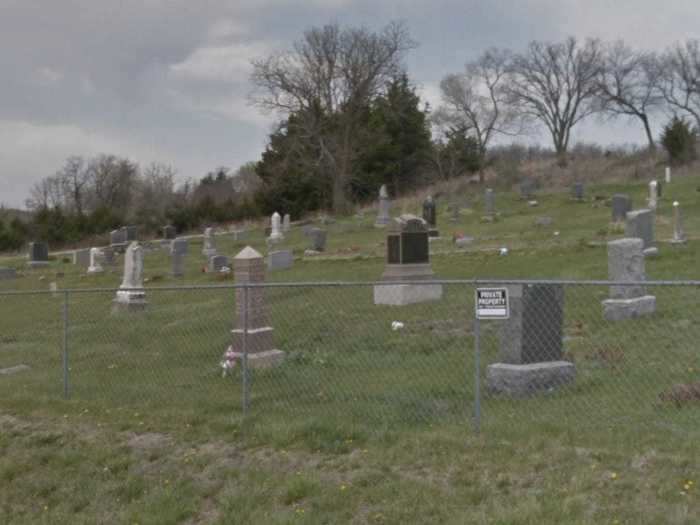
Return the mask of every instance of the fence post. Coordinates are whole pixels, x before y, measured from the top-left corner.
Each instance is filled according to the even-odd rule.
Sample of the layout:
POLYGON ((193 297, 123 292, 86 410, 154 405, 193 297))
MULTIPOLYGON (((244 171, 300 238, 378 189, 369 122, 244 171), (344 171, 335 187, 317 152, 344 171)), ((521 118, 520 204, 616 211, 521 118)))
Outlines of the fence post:
POLYGON ((481 402, 480 379, 480 321, 478 317, 474 319, 474 338, 475 342, 474 363, 475 368, 474 375, 474 428, 476 433, 480 434, 481 418, 481 402))
POLYGON ((242 395, 242 407, 244 416, 246 416, 248 411, 250 400, 249 398, 250 394, 248 359, 248 321, 249 299, 248 286, 246 283, 243 288, 243 327, 242 350, 242 386, 243 390, 242 395))
POLYGON ((62 319, 62 353, 63 375, 63 395, 64 399, 69 399, 70 395, 69 380, 69 365, 68 342, 68 324, 69 320, 68 315, 68 305, 69 293, 66 289, 63 294, 62 319))

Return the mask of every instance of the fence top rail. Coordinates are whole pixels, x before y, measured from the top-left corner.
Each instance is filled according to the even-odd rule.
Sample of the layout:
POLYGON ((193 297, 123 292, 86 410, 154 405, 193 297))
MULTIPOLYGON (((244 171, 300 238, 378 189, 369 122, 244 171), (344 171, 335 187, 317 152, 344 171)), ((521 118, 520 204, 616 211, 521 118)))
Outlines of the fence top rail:
MULTIPOLYGON (((638 281, 580 280, 554 279, 434 279, 430 280, 372 281, 315 281, 247 283, 212 284, 144 287, 142 290, 149 292, 210 290, 225 290, 249 288, 321 288, 344 287, 365 287, 381 285, 417 285, 428 284, 445 285, 494 286, 527 285, 595 286, 637 286, 660 287, 689 287, 700 286, 700 280, 672 280, 638 281)), ((120 289, 116 287, 104 287, 102 288, 66 288, 55 290, 0 290, 0 296, 35 295, 45 295, 50 294, 57 295, 91 293, 114 293, 120 289)))

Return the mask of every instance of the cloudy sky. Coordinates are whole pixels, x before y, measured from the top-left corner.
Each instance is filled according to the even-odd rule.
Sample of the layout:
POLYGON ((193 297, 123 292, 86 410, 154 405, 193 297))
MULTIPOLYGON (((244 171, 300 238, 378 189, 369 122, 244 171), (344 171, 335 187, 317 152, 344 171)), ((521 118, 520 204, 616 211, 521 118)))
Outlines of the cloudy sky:
MULTIPOLYGON (((621 38, 640 48, 661 49, 677 40, 700 37, 700 4, 695 0, 666 0, 661 8, 656 0, 385 0, 0 0, 0 204, 22 206, 32 184, 60 167, 67 156, 111 153, 126 156, 145 165, 153 160, 173 164, 181 178, 198 177, 220 165, 234 167, 259 157, 273 119, 246 105, 251 59, 288 46, 307 28, 329 22, 378 28, 392 20, 404 20, 419 46, 407 60, 410 75, 430 104, 439 104, 438 83, 446 73, 459 71, 465 62, 491 46, 522 50, 531 39, 554 40, 570 35, 600 37, 607 40, 621 38)), ((575 138, 603 143, 643 143, 642 131, 630 125, 589 122, 577 130, 575 138)))

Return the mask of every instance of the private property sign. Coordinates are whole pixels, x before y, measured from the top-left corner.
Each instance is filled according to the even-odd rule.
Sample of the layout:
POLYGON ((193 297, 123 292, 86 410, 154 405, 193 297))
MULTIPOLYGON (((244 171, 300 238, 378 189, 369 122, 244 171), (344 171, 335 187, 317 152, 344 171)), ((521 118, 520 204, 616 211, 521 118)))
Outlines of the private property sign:
POLYGON ((507 319, 509 316, 509 305, 507 288, 477 288, 475 294, 475 310, 477 319, 507 319))

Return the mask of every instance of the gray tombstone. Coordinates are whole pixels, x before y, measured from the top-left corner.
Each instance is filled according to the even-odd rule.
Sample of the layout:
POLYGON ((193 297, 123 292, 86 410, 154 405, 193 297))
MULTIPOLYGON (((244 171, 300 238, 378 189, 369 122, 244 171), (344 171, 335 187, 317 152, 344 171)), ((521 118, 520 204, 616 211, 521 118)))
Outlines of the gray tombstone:
POLYGON ((90 249, 78 249, 73 252, 73 264, 82 267, 87 268, 90 264, 90 249))
POLYGON ((245 230, 234 230, 232 233, 232 237, 234 241, 239 241, 246 240, 248 237, 248 232, 245 230))
POLYGON ((186 255, 188 252, 188 248, 189 244, 187 239, 182 237, 177 237, 171 241, 170 246, 170 251, 171 255, 174 254, 186 255))
POLYGON ((486 188, 484 195, 484 203, 485 217, 488 219, 492 219, 496 216, 495 201, 495 197, 494 190, 490 188, 486 188))
POLYGON ((384 227, 391 222, 390 215, 389 216, 390 211, 391 203, 389 199, 388 191, 386 185, 382 185, 379 192, 378 214, 375 223, 375 227, 384 227))
POLYGON ((501 322, 500 362, 489 366, 487 370, 487 386, 490 392, 516 397, 528 396, 541 391, 548 391, 572 382, 575 377, 575 368, 573 363, 563 360, 564 291, 562 285, 542 284, 508 286, 511 317, 501 322))
POLYGON ((428 196, 423 203, 423 219, 427 222, 429 229, 429 237, 439 237, 439 233, 436 227, 437 216, 436 213, 436 205, 434 200, 432 196, 428 196))
POLYGON ((105 265, 112 266, 116 266, 116 257, 115 250, 110 246, 102 248, 102 259, 105 265))
POLYGON ((203 238, 203 245, 202 254, 208 259, 217 254, 217 251, 215 243, 215 239, 213 229, 214 228, 208 227, 205 230, 203 238))
POLYGON ((16 270, 14 268, 4 267, 0 267, 0 280, 11 280, 16 278, 17 276, 16 270))
POLYGON ((643 242, 644 255, 654 255, 659 252, 655 245, 655 230, 654 226, 655 220, 655 215, 653 211, 649 209, 642 209, 628 212, 625 231, 625 236, 629 238, 640 238, 643 242))
POLYGON ((656 302, 655 297, 647 294, 645 288, 641 283, 646 280, 643 247, 643 241, 639 238, 625 238, 608 242, 608 262, 609 280, 617 282, 634 284, 622 285, 611 285, 610 290, 610 298, 603 301, 603 315, 606 320, 615 321, 634 318, 654 313, 656 302))
POLYGON ((684 231, 682 221, 682 216, 679 202, 675 201, 673 204, 673 237, 671 241, 672 244, 685 244, 687 241, 684 231))
POLYGON ((175 239, 176 235, 176 228, 171 225, 167 225, 163 227, 163 239, 166 240, 171 240, 175 239))
POLYGON ((283 217, 282 226, 282 230, 285 234, 291 230, 291 219, 290 214, 285 214, 283 217))
POLYGON ((572 189, 572 199, 578 202, 582 202, 584 199, 584 186, 583 182, 574 182, 572 189))
POLYGON ((632 203, 631 199, 628 195, 620 194, 614 194, 611 201, 612 213, 612 222, 616 222, 614 223, 625 221, 627 213, 632 210, 632 203))
POLYGON ((48 245, 44 242, 30 242, 28 248, 28 264, 31 268, 47 266, 48 264, 48 245))
POLYGON ((520 195, 523 200, 531 200, 534 198, 536 187, 536 181, 531 178, 526 178, 520 182, 519 187, 520 191, 520 195))
POLYGON ((229 268, 229 260, 227 256, 223 255, 215 255, 210 257, 208 261, 208 272, 213 273, 221 272, 225 268, 229 268))
POLYGON ((279 270, 288 269, 293 266, 293 255, 291 250, 277 250, 269 252, 267 259, 267 266, 269 270, 279 270))
POLYGON ((110 232, 110 246, 117 251, 121 252, 126 249, 127 243, 127 233, 125 228, 119 228, 121 229, 114 230, 110 232))
POLYGON ((442 296, 442 285, 429 283, 433 278, 433 272, 430 264, 428 226, 425 220, 412 215, 402 215, 394 220, 387 236, 387 263, 381 279, 389 284, 375 285, 374 290, 374 303, 386 305, 404 305, 426 301, 439 300, 442 296), (419 281, 425 280, 427 284, 401 284, 401 281, 419 281))
POLYGON ((133 226, 128 226, 124 227, 124 229, 126 233, 126 242, 129 243, 133 242, 138 240, 138 228, 139 227, 131 225, 133 226))
POLYGON ((319 228, 312 228, 309 233, 309 237, 311 242, 311 250, 318 252, 324 252, 326 247, 327 231, 319 228))
POLYGON ((185 253, 179 251, 175 251, 171 249, 171 275, 174 277, 183 277, 185 273, 185 253))

